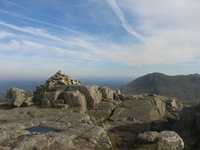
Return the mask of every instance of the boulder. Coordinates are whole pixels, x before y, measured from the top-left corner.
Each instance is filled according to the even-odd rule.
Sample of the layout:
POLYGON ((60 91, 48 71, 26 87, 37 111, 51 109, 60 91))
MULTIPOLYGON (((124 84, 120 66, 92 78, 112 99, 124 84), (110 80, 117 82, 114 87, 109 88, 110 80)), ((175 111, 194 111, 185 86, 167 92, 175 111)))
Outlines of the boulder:
POLYGON ((148 131, 150 132, 146 132, 138 134, 138 138, 139 142, 144 143, 151 143, 155 141, 156 139, 157 141, 158 136, 158 132, 154 131, 148 131))
POLYGON ((87 106, 91 108, 92 108, 99 103, 102 99, 102 95, 100 91, 99 92, 99 88, 98 86, 88 85, 69 85, 65 87, 64 91, 75 91, 77 90, 85 96, 87 102, 87 106))
POLYGON ((28 91, 26 92, 25 93, 25 99, 22 105, 23 106, 27 107, 28 106, 29 106, 33 104, 33 93, 34 92, 28 91))
POLYGON ((165 101, 167 108, 168 111, 181 111, 183 107, 182 103, 173 98, 170 98, 165 101))
POLYGON ((62 94, 65 104, 69 105, 71 107, 76 107, 79 112, 85 112, 87 109, 87 104, 85 96, 82 94, 77 90, 75 91, 69 91, 62 93, 62 94))
POLYGON ((180 136, 175 132, 173 131, 163 131, 159 133, 158 138, 157 149, 160 150, 183 150, 184 148, 184 143, 180 136))
POLYGON ((54 106, 55 101, 57 100, 59 95, 60 95, 61 91, 57 91, 53 92, 46 92, 43 94, 43 98, 46 99, 48 99, 52 106, 53 104, 54 106))
POLYGON ((109 88, 104 86, 105 87, 100 87, 99 90, 100 90, 102 94, 102 98, 107 99, 113 99, 114 90, 113 90, 109 88))
POLYGON ((22 89, 15 88, 11 88, 7 90, 7 94, 6 97, 7 99, 11 99, 12 100, 12 104, 15 106, 20 107, 22 105, 26 98, 25 93, 26 92, 22 89))

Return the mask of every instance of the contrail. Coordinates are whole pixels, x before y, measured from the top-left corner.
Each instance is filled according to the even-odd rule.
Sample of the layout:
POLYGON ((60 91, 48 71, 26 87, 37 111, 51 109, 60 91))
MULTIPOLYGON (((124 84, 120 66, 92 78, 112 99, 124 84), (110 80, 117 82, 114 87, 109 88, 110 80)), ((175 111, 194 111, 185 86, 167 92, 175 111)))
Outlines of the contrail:
POLYGON ((123 13, 119 7, 115 0, 107 0, 107 1, 115 13, 122 23, 123 26, 127 32, 128 32, 138 39, 142 41, 144 41, 144 40, 143 36, 136 32, 129 24, 125 18, 123 13))

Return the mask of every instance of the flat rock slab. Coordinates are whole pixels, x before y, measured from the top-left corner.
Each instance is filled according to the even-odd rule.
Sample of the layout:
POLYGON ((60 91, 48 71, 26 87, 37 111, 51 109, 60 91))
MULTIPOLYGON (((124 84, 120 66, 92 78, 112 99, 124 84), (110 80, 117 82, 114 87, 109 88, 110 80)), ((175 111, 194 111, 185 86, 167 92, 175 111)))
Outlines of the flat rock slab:
POLYGON ((59 109, 53 109, 47 108, 43 109, 31 107, 27 108, 20 108, 5 110, 0 109, 0 120, 6 120, 4 123, 0 124, 0 149, 13 150, 30 150, 35 149, 40 150, 44 149, 53 150, 65 150, 88 149, 95 149, 99 148, 104 149, 108 149, 112 147, 110 140, 106 133, 105 129, 92 123, 89 116, 85 114, 71 112, 69 111, 63 111, 59 109), (47 132, 30 132, 26 129, 34 128, 39 126, 53 129, 53 131, 47 132))
POLYGON ((110 120, 117 121, 139 121, 146 122, 155 120, 159 120, 160 118, 160 116, 158 110, 152 105, 151 101, 145 100, 127 100, 123 102, 122 106, 119 107, 115 109, 113 114, 110 118, 110 120))

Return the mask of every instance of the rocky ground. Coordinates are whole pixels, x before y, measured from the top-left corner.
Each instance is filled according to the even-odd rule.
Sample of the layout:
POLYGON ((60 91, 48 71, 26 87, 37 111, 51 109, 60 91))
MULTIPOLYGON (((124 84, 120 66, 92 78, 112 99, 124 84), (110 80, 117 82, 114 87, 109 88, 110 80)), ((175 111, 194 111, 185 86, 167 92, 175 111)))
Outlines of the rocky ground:
POLYGON ((195 107, 192 109, 184 107, 180 102, 173 98, 166 97, 155 95, 142 94, 142 95, 122 95, 119 90, 116 90, 105 87, 86 85, 81 84, 80 81, 74 80, 60 71, 53 76, 50 77, 44 85, 38 85, 35 92, 27 92, 20 89, 13 88, 8 90, 7 95, 8 100, 0 105, 0 149, 5 150, 30 150, 52 150, 89 149, 93 150, 100 149, 136 149, 147 150, 151 149, 166 150, 182 150, 184 146, 184 142, 178 134, 180 134, 186 142, 185 149, 198 148, 196 137, 191 135, 197 133, 199 124, 198 113, 199 108, 195 107), (39 126, 54 129, 50 132, 29 132, 27 129, 39 126), (189 117, 190 123, 184 121, 189 117), (189 145, 189 141, 195 142, 189 145), (194 131, 189 128, 195 127, 194 131))
POLYGON ((95 125, 87 114, 80 113, 76 113, 71 110, 65 110, 50 108, 43 108, 30 107, 26 108, 17 108, 6 110, 0 109, 0 123, 1 121, 0 130, 0 149, 10 150, 8 149, 25 150, 30 150, 34 149, 43 150, 47 149, 52 150, 59 149, 57 150, 75 149, 73 150, 82 149, 111 149, 112 145, 108 136, 105 129, 99 126, 95 125), (26 129, 38 126, 46 127, 54 129, 54 132, 43 133, 39 133, 35 132, 32 133, 26 130, 26 129))

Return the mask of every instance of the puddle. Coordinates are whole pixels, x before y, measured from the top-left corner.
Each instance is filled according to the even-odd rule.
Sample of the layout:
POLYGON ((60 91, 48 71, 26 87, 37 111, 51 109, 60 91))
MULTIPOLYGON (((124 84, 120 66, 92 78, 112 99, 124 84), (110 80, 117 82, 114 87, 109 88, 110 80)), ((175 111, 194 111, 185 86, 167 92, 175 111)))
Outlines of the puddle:
POLYGON ((38 127, 34 127, 26 129, 27 131, 32 132, 51 132, 56 131, 54 129, 40 126, 36 126, 38 127))

